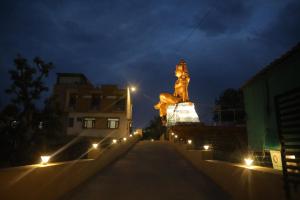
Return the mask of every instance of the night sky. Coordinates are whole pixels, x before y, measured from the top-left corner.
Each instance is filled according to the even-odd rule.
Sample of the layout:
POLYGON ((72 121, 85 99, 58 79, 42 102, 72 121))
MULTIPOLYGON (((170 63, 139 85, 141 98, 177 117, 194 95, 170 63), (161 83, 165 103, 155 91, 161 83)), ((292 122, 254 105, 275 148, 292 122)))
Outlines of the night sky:
POLYGON ((233 0, 170 0, 166 1, 160 0, 109 0, 105 1, 95 0, 50 0, 46 1, 38 0, 0 0, 0 74, 1 106, 5 105, 9 98, 3 91, 9 85, 9 78, 7 72, 13 65, 13 60, 18 53, 29 59, 39 56, 45 60, 54 62, 55 68, 48 81, 49 87, 55 82, 56 72, 78 72, 83 73, 96 85, 110 83, 114 83, 124 87, 130 84, 136 85, 138 90, 134 97, 134 126, 143 128, 157 112, 153 109, 153 105, 158 101, 159 92, 173 92, 175 66, 181 57, 186 60, 191 77, 190 88, 190 98, 195 103, 201 120, 208 122, 211 120, 211 113, 215 98, 226 88, 238 88, 266 65, 295 45, 300 41, 300 1, 278 0, 247 0, 243 1, 233 0))

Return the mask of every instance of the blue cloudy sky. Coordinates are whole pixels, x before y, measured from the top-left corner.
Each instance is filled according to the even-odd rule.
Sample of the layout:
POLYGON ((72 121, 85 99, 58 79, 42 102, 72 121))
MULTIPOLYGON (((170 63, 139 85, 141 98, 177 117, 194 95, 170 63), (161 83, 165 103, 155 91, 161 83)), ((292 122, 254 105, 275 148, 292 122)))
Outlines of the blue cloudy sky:
POLYGON ((38 56, 55 64, 55 68, 48 81, 50 87, 54 82, 56 72, 82 72, 95 84, 115 83, 123 87, 129 84, 134 84, 138 86, 138 91, 134 96, 134 116, 135 126, 145 126, 150 119, 157 113, 153 108, 160 92, 172 91, 173 84, 175 80, 174 73, 175 66, 180 58, 184 58, 187 62, 191 76, 190 89, 190 97, 195 103, 201 118, 205 121, 210 121, 212 108, 215 98, 227 87, 239 88, 242 84, 266 65, 298 43, 300 38, 300 0, 146 0, 13 0, 0 0, 0 75, 1 107, 5 104, 9 98, 3 91, 9 83, 7 72, 13 65, 13 60, 18 53, 29 59, 38 56))

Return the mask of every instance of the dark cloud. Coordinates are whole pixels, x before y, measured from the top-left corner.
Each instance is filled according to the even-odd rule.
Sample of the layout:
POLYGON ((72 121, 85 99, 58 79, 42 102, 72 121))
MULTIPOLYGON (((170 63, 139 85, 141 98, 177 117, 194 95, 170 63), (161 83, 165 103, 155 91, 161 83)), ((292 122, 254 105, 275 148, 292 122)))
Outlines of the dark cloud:
POLYGON ((251 16, 253 11, 253 7, 247 3, 250 1, 238 0, 228 0, 226 1, 208 1, 208 7, 206 11, 199 14, 195 17, 196 21, 196 25, 200 30, 208 35, 212 35, 213 36, 226 33, 230 33, 238 31, 242 28, 247 24, 247 20, 249 20, 251 16))
MULTIPOLYGON (((222 90, 228 87, 238 87, 265 65, 290 48, 299 38, 299 1, 285 1, 277 4, 273 1, 201 0, 188 1, 174 0, 153 0, 149 1, 131 0, 126 1, 120 0, 88 0, 84 1, 76 0, 31 1, 11 0, 1 1, 0 14, 0 24, 1 28, 0 37, 0 87, 2 91, 8 84, 7 70, 13 66, 12 60, 18 52, 30 59, 36 56, 41 56, 47 61, 51 61, 56 65, 55 72, 83 72, 95 84, 114 83, 124 86, 134 83, 139 86, 139 92, 134 96, 135 106, 135 125, 140 126, 145 125, 153 115, 157 113, 153 108, 153 104, 158 100, 159 93, 171 91, 175 80, 174 73, 175 66, 179 59, 186 58, 191 76, 190 94, 192 99, 196 104, 202 119, 209 121, 214 100, 222 90), (203 17, 209 10, 208 15, 201 21, 203 17), (276 48, 272 48, 276 43, 276 48)), ((56 77, 53 72, 48 83, 52 85, 56 77)), ((3 103, 7 98, 4 93, 0 93, 3 103)))
POLYGON ((295 45, 295 41, 296 41, 300 42, 300 6, 300 1, 290 1, 288 4, 283 7, 277 15, 272 21, 271 24, 262 31, 258 33, 257 32, 257 36, 260 41, 265 43, 271 46, 275 46, 279 47, 286 46, 291 46, 295 45))

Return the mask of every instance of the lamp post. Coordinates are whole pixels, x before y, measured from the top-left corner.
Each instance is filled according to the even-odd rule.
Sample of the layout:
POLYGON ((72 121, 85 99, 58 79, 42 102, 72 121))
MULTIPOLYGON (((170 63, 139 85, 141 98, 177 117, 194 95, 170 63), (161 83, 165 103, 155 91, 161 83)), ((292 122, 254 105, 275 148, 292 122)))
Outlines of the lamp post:
POLYGON ((129 130, 129 134, 131 133, 132 127, 132 117, 133 107, 131 95, 131 92, 136 92, 137 88, 134 86, 127 86, 127 96, 126 111, 126 115, 128 123, 129 130))

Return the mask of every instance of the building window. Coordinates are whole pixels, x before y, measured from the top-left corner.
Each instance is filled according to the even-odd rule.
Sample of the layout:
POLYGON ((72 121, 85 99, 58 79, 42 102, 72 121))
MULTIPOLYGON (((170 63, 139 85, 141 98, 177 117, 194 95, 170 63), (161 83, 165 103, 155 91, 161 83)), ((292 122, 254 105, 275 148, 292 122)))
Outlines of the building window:
POLYGON ((91 128, 95 128, 95 118, 84 118, 83 123, 83 128, 90 129, 91 128))
POLYGON ((124 98, 119 99, 116 103, 115 106, 116 111, 125 111, 126 103, 126 99, 124 98))
POLYGON ((73 127, 74 125, 74 118, 69 118, 68 121, 68 127, 73 127))
POLYGON ((72 93, 69 97, 69 108, 75 108, 77 100, 77 95, 73 94, 72 93))
POLYGON ((108 128, 112 129, 116 129, 119 128, 119 119, 117 118, 108 118, 108 128))
POLYGON ((100 95, 93 95, 91 103, 91 108, 94 109, 98 109, 100 105, 101 97, 100 95))

